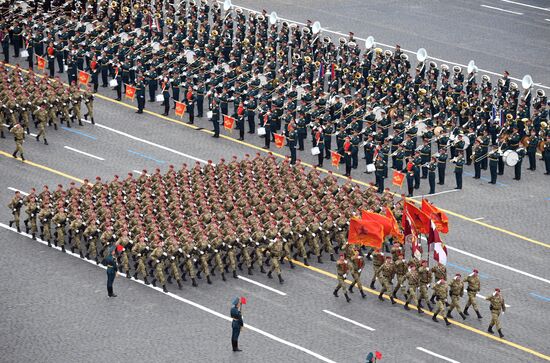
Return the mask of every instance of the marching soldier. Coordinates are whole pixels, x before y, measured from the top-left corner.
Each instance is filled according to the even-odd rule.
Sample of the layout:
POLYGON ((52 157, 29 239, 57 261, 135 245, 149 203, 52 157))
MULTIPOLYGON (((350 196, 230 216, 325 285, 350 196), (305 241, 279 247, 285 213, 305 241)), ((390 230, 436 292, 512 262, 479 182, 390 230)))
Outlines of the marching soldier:
POLYGON ((443 313, 445 310, 445 305, 448 293, 448 286, 444 278, 438 280, 434 285, 434 293, 437 299, 436 306, 432 319, 434 321, 438 323, 437 316, 440 312, 447 326, 451 324, 443 313))
POLYGON ((54 244, 61 247, 61 251, 65 254, 65 236, 64 231, 65 225, 67 221, 67 216, 61 204, 60 203, 57 213, 52 217, 52 223, 54 223, 56 232, 56 239, 54 240, 54 244))
POLYGON ((473 272, 464 279, 464 283, 468 283, 467 289, 468 301, 465 306, 463 313, 467 316, 469 315, 468 310, 470 306, 472 306, 477 315, 478 319, 481 319, 482 317, 478 309, 476 301, 476 296, 480 289, 480 280, 478 274, 478 270, 474 268, 473 272))
POLYGON ((454 318, 451 314, 452 310, 455 309, 459 312, 460 315, 465 321, 466 317, 460 307, 460 299, 464 293, 464 284, 461 279, 461 275, 457 273, 454 278, 451 282, 449 287, 450 291, 451 302, 448 309, 447 314, 447 318, 454 318))
POLYGON ((501 328, 499 318, 500 318, 500 314, 506 312, 506 306, 504 300, 502 296, 499 288, 496 288, 494 292, 491 296, 484 298, 490 302, 491 320, 490 324, 488 328, 488 332, 494 334, 493 326, 495 326, 499 334, 500 338, 504 338, 501 328))
MULTIPOLYGON (((392 281, 395 274, 395 266, 392 260, 391 256, 387 256, 385 261, 379 269, 376 276, 378 277, 383 287, 382 288, 378 297, 380 301, 384 301, 383 296, 384 292, 393 291, 392 286, 392 281)), ((390 300, 392 304, 396 303, 393 296, 390 294, 390 300)))
POLYGON ((351 300, 348 295, 345 286, 345 281, 349 268, 348 262, 345 258, 344 254, 340 254, 340 256, 337 262, 337 274, 338 284, 336 288, 333 293, 334 297, 338 297, 338 290, 343 289, 346 300, 349 303, 351 300))
POLYGON ((405 294, 406 300, 404 307, 405 310, 410 310, 409 305, 411 301, 416 305, 419 314, 423 314, 423 312, 416 296, 416 292, 418 288, 420 281, 420 276, 416 270, 416 266, 413 262, 409 266, 408 271, 405 276, 406 282, 407 280, 408 286, 407 293, 405 294))
POLYGON ((20 220, 20 211, 24 201, 23 200, 19 191, 16 191, 14 196, 8 205, 8 206, 11 210, 14 217, 14 219, 9 221, 9 227, 11 228, 14 223, 18 232, 21 232, 19 224, 20 220))
POLYGON ((283 246, 282 242, 279 238, 275 238, 275 239, 271 241, 267 248, 270 256, 271 268, 268 272, 267 276, 271 279, 272 277, 272 273, 274 270, 277 274, 280 284, 283 284, 284 281, 281 275, 281 272, 279 260, 281 259, 283 251, 283 246))
MULTIPOLYGON (((440 262, 439 262, 433 267, 432 267, 431 271, 433 274, 434 278, 434 282, 436 282, 440 280, 446 280, 447 278, 447 273, 445 265, 444 265, 440 262)), ((430 299, 431 302, 434 303, 436 295, 435 290, 430 299)))
POLYGON ((13 133, 16 146, 16 148, 12 155, 15 158, 17 158, 17 153, 19 153, 22 161, 26 161, 25 160, 23 153, 23 149, 22 145, 24 141, 25 137, 25 131, 23 127, 18 123, 17 123, 11 128, 10 132, 13 133))
POLYGON ((351 285, 349 286, 348 291, 353 294, 353 288, 356 284, 361 294, 362 298, 366 298, 366 295, 363 289, 361 282, 361 274, 364 264, 363 258, 357 249, 353 252, 353 256, 350 261, 351 270, 353 281, 351 285))
POLYGON ((393 298, 397 298, 397 292, 401 289, 406 298, 407 293, 404 284, 408 270, 406 262, 404 261, 403 254, 399 253, 397 258, 394 262, 397 279, 397 282, 392 294, 393 298))
POLYGON ((432 281, 432 273, 428 267, 428 262, 422 259, 421 266, 418 271, 420 279, 420 296, 418 300, 418 306, 422 309, 422 300, 425 300, 430 311, 432 310, 432 306, 428 297, 428 289, 432 281))
POLYGON ((384 254, 379 250, 381 249, 376 249, 372 255, 373 276, 371 281, 370 286, 371 289, 375 289, 375 283, 378 272, 380 268, 384 263, 384 254))

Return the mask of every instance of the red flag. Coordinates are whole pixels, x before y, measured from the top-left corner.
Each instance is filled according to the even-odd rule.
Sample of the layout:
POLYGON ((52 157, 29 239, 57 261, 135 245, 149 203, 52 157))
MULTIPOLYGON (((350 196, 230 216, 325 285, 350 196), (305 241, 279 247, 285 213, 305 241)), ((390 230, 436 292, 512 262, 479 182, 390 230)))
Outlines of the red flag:
POLYGON ((448 225, 448 219, 447 215, 438 208, 425 199, 422 199, 422 211, 426 213, 431 219, 435 225, 438 231, 444 233, 448 233, 449 230, 448 225))
POLYGON ((405 174, 399 171, 395 170, 393 172, 392 183, 393 185, 398 186, 399 186, 401 189, 405 178, 405 174))
POLYGON ((132 100, 134 99, 136 91, 136 87, 130 85, 126 85, 125 96, 126 97, 132 100))
POLYGON ((430 217, 420 209, 404 200, 404 213, 407 212, 410 218, 410 222, 414 227, 415 230, 419 233, 428 234, 430 229, 430 217))
POLYGON ((403 209, 402 224, 404 234, 404 238, 405 242, 410 242, 411 244, 412 253, 416 258, 421 259, 422 255, 422 249, 418 242, 418 236, 419 232, 415 228, 411 221, 412 220, 407 209, 403 209))
POLYGON ((186 104, 176 101, 175 102, 175 115, 180 117, 184 117, 183 116, 186 110, 186 104))
POLYGON ((244 305, 247 303, 247 299, 245 297, 241 297, 241 304, 244 305))
POLYGON ((124 247, 122 245, 118 244, 116 247, 116 251, 119 253, 123 251, 124 247))
POLYGON ((382 225, 372 221, 367 221, 356 218, 351 218, 350 221, 348 236, 348 242, 351 244, 358 244, 375 248, 381 248, 384 240, 384 231, 382 225))
POLYGON ((78 79, 79 83, 86 85, 88 85, 90 78, 90 74, 86 72, 81 70, 78 74, 78 79))
POLYGON ((340 159, 341 159, 341 155, 338 153, 334 151, 331 151, 331 158, 332 166, 339 167, 340 159))
POLYGON ((285 140, 285 136, 280 134, 274 133, 274 136, 275 144, 277 148, 281 148, 284 146, 285 140))
POLYGON ((404 235, 400 230, 399 225, 393 213, 389 207, 386 207, 386 215, 390 220, 392 224, 392 229, 391 233, 392 237, 402 244, 404 243, 404 235))
POLYGON ((232 130, 234 126, 235 122, 235 119, 232 117, 227 115, 223 115, 223 124, 225 129, 228 130, 232 130))
POLYGON ((375 354, 375 356, 377 360, 381 360, 382 358, 382 353, 378 351, 376 351, 375 354))
POLYGON ((447 263, 447 250, 445 244, 442 242, 436 242, 435 244, 434 242, 433 253, 433 258, 438 262, 444 265, 448 264, 447 263))
POLYGON ((384 237, 390 235, 393 229, 392 223, 390 219, 380 214, 363 210, 362 211, 362 219, 368 221, 372 221, 379 224, 383 227, 384 237))
POLYGON ((44 70, 45 68, 46 62, 44 58, 40 56, 37 55, 37 68, 40 70, 44 70))

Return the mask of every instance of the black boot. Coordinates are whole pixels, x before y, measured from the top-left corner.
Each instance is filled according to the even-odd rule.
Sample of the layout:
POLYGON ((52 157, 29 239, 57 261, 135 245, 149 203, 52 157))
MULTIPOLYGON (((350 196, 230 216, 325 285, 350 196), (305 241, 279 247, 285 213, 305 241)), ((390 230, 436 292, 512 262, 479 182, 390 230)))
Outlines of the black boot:
POLYGON ((396 295, 398 290, 399 289, 395 288, 392 293, 392 297, 394 298, 398 298, 397 297, 396 295))
POLYGON ((447 326, 451 325, 452 324, 448 321, 447 317, 444 317, 444 320, 447 326))
POLYGON ((422 309, 419 305, 417 309, 418 310, 418 314, 423 314, 423 313, 422 309))
POLYGON ((349 303, 351 300, 351 298, 349 298, 348 294, 345 292, 344 294, 347 302, 349 303))
POLYGON ((61 251, 62 253, 66 253, 65 246, 61 246, 61 251))
POLYGON ((405 311, 406 310, 410 310, 409 306, 409 302, 406 302, 404 306, 405 311))
POLYGON ((225 273, 223 272, 222 271, 221 276, 223 281, 226 281, 225 273))
POLYGON ((198 285, 195 278, 192 278, 192 285, 193 287, 197 287, 198 285))
POLYGON ((463 313, 464 315, 469 316, 468 310, 469 308, 468 306, 464 308, 463 313))
POLYGON ((239 277, 238 276, 236 270, 233 271, 233 276, 235 279, 239 277))
POLYGON ((284 283, 284 279, 282 278, 281 274, 278 274, 279 283, 282 284, 284 283))
POLYGON ((94 124, 95 124, 95 121, 93 117, 91 119, 91 123, 94 124))
POLYGON ((57 124, 54 124, 54 130, 57 130, 58 129, 57 124))
POLYGON ((459 313, 463 320, 466 320, 466 316, 461 312, 459 312, 459 313))
POLYGON ((242 267, 242 263, 238 263, 237 267, 238 266, 239 271, 243 271, 242 267))
POLYGON ((432 311, 433 309, 433 307, 428 301, 427 305, 429 310, 432 311))
POLYGON ((436 314, 434 314, 432 318, 432 319, 434 322, 438 322, 438 320, 436 316, 436 314))
POLYGON ((308 258, 304 258, 304 265, 306 266, 310 266, 307 259, 308 258))
POLYGON ((168 293, 168 291, 165 284, 164 286, 163 284, 163 291, 164 293, 168 293))
POLYGON ((125 273, 127 279, 131 279, 131 275, 129 270, 128 269, 125 273))
POLYGON ((207 282, 208 284, 212 284, 210 277, 211 276, 206 276, 207 278, 207 282))
POLYGON ((167 281, 169 282, 167 283, 172 283, 172 276, 168 276, 167 281))
POLYGON ((492 334, 494 334, 493 328, 492 330, 493 325, 489 325, 488 330, 487 331, 492 334))
POLYGON ((381 291, 378 297, 378 298, 380 301, 384 301, 383 295, 383 291, 382 293, 381 291))
POLYGON ((49 145, 47 139, 44 138, 44 143, 45 145, 49 145))
POLYGON ((348 290, 350 293, 354 293, 353 286, 354 288, 355 282, 354 282, 349 286, 348 290))
POLYGON ((500 338, 504 338, 504 336, 501 329, 498 329, 498 331, 500 338))
POLYGON ((290 260, 289 259, 289 264, 292 270, 293 268, 294 270, 295 266, 294 263, 290 260))
MULTIPOLYGON (((447 314, 447 318, 449 318, 453 319, 453 317, 449 311, 447 314)), ((462 313, 461 314, 462 316, 462 313)))
POLYGON ((396 304, 396 301, 395 301, 393 296, 390 296, 390 300, 392 304, 392 305, 396 304))
POLYGON ((479 311, 476 310, 476 312, 478 319, 482 319, 482 317, 479 311))
POLYGON ((366 297, 366 294, 365 293, 361 288, 360 292, 363 299, 367 298, 366 297))
POLYGON ((144 282, 147 286, 148 285, 150 284, 147 278, 147 276, 145 276, 144 278, 144 282))
POLYGON ((269 271, 267 274, 268 278, 271 279, 272 279, 272 271, 269 271))
POLYGON ((335 260, 335 258, 333 253, 331 253, 330 255, 330 259, 333 263, 335 260))
POLYGON ((248 268, 248 275, 253 275, 252 268, 250 268, 252 267, 248 268))
POLYGON ((339 297, 338 292, 339 288, 337 288, 333 291, 333 295, 336 297, 339 297))
POLYGON ((35 240, 36 240, 36 236, 34 232, 32 235, 32 239, 35 240))
POLYGON ((265 268, 264 270, 263 264, 260 269, 261 274, 262 273, 266 273, 265 268))
POLYGON ((317 259, 319 264, 323 264, 323 262, 321 256, 317 256, 319 257, 317 259))
POLYGON ((435 302, 435 294, 433 294, 430 299, 430 301, 433 305, 435 302))
POLYGON ((155 277, 152 281, 152 284, 155 288, 156 286, 156 279, 155 277))

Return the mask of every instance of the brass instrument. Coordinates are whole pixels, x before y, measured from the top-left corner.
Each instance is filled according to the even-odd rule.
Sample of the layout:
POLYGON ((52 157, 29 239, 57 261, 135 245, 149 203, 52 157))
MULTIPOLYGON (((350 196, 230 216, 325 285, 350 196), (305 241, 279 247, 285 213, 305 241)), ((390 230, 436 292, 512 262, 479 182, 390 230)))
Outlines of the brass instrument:
POLYGON ((310 56, 304 56, 304 62, 307 64, 311 63, 312 60, 310 56))
POLYGON ((282 50, 279 50, 277 54, 279 58, 282 58, 285 54, 286 53, 282 50))
POLYGON ((168 26, 172 25, 174 21, 172 18, 167 18, 166 23, 168 26))
POLYGON ((321 64, 321 62, 320 61, 316 61, 314 64, 316 68, 319 68, 321 64))
POLYGON ((179 27, 183 27, 185 25, 185 21, 182 19, 183 20, 179 20, 177 24, 178 24, 179 27))
POLYGON ((218 31, 214 29, 214 30, 211 31, 210 36, 212 37, 216 37, 220 34, 219 33, 218 31))
POLYGON ((360 72, 355 72, 354 75, 354 79, 358 79, 357 80, 362 78, 362 73, 360 72))

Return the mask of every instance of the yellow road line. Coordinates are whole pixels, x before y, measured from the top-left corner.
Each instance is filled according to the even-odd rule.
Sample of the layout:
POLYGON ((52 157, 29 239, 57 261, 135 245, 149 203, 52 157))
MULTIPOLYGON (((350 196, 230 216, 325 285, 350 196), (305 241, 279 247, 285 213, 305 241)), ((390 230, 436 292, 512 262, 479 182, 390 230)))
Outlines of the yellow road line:
MULTIPOLYGON (((521 345, 495 336, 457 321, 449 318, 449 321, 458 326, 469 331, 508 345, 515 348, 534 355, 540 358, 550 361, 550 357, 541 353, 521 345)), ((83 180, 60 171, 31 161, 25 161, 23 163, 64 177, 78 182, 83 183, 83 180)), ((305 265, 301 262, 296 260, 292 260, 294 264, 334 279, 338 279, 336 275, 319 268, 305 265)), ((380 294, 377 291, 364 287, 363 290, 375 295, 380 294)), ((0 150, 0 155, 13 159, 12 155, 6 152, 0 150)), ((422 309, 426 314, 434 316, 432 312, 422 309)), ((399 304, 404 305, 403 300, 395 299, 399 304)), ((346 283, 351 284, 352 282, 346 279, 346 283)), ((385 299, 389 299, 389 296, 384 295, 385 299)), ((415 308, 415 306, 411 305, 415 308)))
MULTIPOLYGON (((546 360, 550 362, 550 356, 544 354, 529 348, 505 339, 500 338, 494 335, 470 326, 453 319, 448 319, 451 323, 469 331, 507 345, 546 360)), ((297 265, 315 272, 324 275, 333 279, 337 279, 337 275, 316 267, 305 265, 301 262, 293 259, 292 262, 297 265)), ((379 292, 363 286, 363 290, 372 294, 378 296, 379 292)), ((433 316, 435 314, 427 309, 422 309, 423 312, 429 316, 433 316)), ((405 302, 399 299, 394 299, 399 304, 404 306, 405 302)), ((411 310, 416 310, 418 307, 410 304, 411 310)), ((347 280, 344 281, 349 285, 351 285, 353 281, 347 280)), ((389 300, 389 295, 382 295, 385 299, 389 300)))
MULTIPOLYGON (((550 244, 539 241, 509 230, 499 227, 477 220, 473 219, 462 214, 441 208, 441 210, 450 215, 464 220, 508 235, 546 248, 550 248, 550 244)), ((261 152, 268 153, 281 158, 286 159, 285 155, 279 153, 264 149, 261 147, 221 134, 220 137, 231 141, 257 150, 261 152)), ((188 124, 184 122, 145 109, 144 112, 150 115, 160 118, 164 120, 194 129, 199 129, 198 126, 188 124)), ((137 109, 137 107, 111 98, 100 94, 95 93, 95 97, 135 110, 137 109)), ((370 188, 374 187, 368 183, 358 180, 352 179, 353 182, 370 188)), ((333 172, 333 175, 346 180, 349 179, 341 174, 333 172)), ((409 198, 405 198, 410 202, 419 204, 422 202, 409 198)), ((317 168, 320 172, 328 173, 328 170, 323 168, 317 168)), ((201 131, 211 134, 214 132, 203 128, 201 131)), ((313 165, 308 163, 302 162, 303 165, 313 168, 313 165)), ((393 192, 389 192, 394 196, 401 197, 401 194, 393 192)), ((5 64, 8 66, 13 68, 14 66, 10 64, 5 64)), ((26 70, 22 69, 23 72, 29 72, 26 70)), ((38 76, 43 77, 43 75, 37 74, 38 76)))

